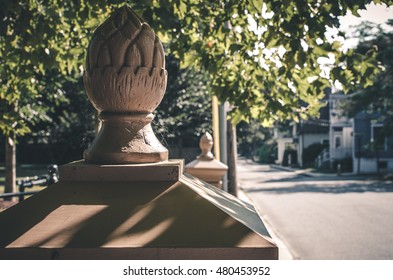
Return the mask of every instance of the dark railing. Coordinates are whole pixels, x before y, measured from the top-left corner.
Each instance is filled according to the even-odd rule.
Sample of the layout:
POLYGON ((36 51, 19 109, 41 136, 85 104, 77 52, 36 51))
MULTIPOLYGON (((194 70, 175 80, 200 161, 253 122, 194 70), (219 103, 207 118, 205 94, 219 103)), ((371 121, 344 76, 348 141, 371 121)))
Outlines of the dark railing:
POLYGON ((35 186, 41 186, 46 187, 58 181, 58 166, 56 165, 51 165, 49 166, 48 167, 48 174, 46 174, 39 176, 25 178, 17 181, 18 186, 19 188, 19 192, 13 193, 8 193, 0 194, 0 198, 18 197, 19 198, 19 202, 24 200, 25 195, 31 195, 36 193, 40 191, 26 191, 27 188, 31 188, 35 186))

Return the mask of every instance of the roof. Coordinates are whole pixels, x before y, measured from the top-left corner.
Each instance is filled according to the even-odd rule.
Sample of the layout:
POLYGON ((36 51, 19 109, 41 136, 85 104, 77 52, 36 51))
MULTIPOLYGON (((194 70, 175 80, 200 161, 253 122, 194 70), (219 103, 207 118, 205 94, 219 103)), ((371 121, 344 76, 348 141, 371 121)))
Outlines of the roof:
POLYGON ((317 120, 309 120, 304 122, 300 124, 300 128, 298 130, 298 134, 316 134, 329 133, 329 121, 320 119, 315 119, 317 120))

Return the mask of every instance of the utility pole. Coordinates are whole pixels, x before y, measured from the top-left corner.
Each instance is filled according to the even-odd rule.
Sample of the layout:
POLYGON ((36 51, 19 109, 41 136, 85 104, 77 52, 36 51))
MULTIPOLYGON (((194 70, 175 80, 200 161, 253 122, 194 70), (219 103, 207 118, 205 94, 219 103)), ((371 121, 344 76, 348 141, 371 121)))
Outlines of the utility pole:
POLYGON ((236 130, 236 126, 234 126, 230 120, 227 120, 227 136, 228 140, 227 144, 228 154, 228 192, 233 195, 237 196, 238 187, 237 174, 237 151, 236 130))
POLYGON ((216 159, 220 161, 221 159, 221 146, 220 141, 221 143, 220 132, 220 128, 219 109, 218 100, 216 96, 212 96, 212 130, 214 142, 213 148, 213 152, 216 159))
MULTIPOLYGON (((220 161, 225 164, 228 165, 228 161, 227 140, 227 108, 226 103, 219 105, 219 126, 220 134, 219 132, 220 137, 219 141, 220 145, 220 161)), ((223 190, 228 191, 228 173, 226 173, 223 177, 223 190)))

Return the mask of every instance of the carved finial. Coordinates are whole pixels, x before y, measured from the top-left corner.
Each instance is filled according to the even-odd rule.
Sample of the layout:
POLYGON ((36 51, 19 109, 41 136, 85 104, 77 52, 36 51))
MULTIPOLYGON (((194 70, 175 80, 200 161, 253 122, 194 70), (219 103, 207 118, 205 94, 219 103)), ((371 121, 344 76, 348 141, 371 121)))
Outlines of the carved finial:
POLYGON ((92 163, 109 164, 140 163, 156 162, 168 160, 168 152, 156 138, 151 128, 151 122, 154 117, 152 113, 160 103, 165 92, 167 80, 167 73, 165 69, 165 55, 161 42, 147 23, 146 23, 127 6, 123 6, 112 14, 94 33, 88 49, 84 79, 87 94, 94 107, 99 111, 102 127, 92 145, 85 153, 85 161, 92 163))
POLYGON ((213 160, 214 158, 213 154, 212 154, 211 150, 213 146, 213 138, 210 133, 206 132, 205 133, 201 138, 199 144, 200 148, 202 152, 198 157, 199 160, 213 160))

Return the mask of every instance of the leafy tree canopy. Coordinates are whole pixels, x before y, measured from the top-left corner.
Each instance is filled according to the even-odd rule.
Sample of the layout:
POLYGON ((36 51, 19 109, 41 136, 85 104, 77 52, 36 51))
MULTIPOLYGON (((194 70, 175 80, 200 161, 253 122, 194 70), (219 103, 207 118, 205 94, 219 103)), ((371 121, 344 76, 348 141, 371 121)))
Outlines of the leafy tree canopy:
MULTIPOLYGON (((360 112, 366 112, 371 113, 378 117, 378 120, 384 123, 384 130, 386 134, 393 134, 393 112, 391 108, 393 108, 393 32, 384 30, 379 27, 379 26, 369 23, 361 25, 357 32, 360 41, 357 50, 361 53, 367 53, 371 47, 378 50, 377 59, 382 62, 384 69, 376 78, 373 86, 365 89, 361 88, 357 91, 345 105, 345 111, 349 117, 353 117, 360 112), (370 30, 375 30, 371 34, 370 30)), ((388 20, 388 25, 393 28, 393 20, 388 20)))
MULTIPOLYGON (((391 4, 392 0, 340 0, 336 1, 304 0, 293 1, 285 0, 250 0, 246 1, 230 0, 215 1, 197 0, 155 0, 139 1, 129 0, 128 4, 138 12, 169 45, 168 52, 180 58, 184 67, 193 66, 207 71, 213 93, 222 101, 227 100, 234 106, 231 115, 234 122, 255 118, 268 125, 279 119, 302 118, 318 113, 324 88, 329 87, 331 81, 339 81, 345 90, 361 85, 369 85, 378 71, 374 54, 363 55, 351 50, 343 54, 339 41, 329 41, 325 33, 327 27, 339 27, 338 16, 344 16, 349 10, 355 15, 370 2, 391 4), (325 71, 320 64, 324 57, 328 65, 331 71, 325 71), (299 105, 302 101, 310 105, 306 107, 299 105)), ((0 129, 6 136, 27 134, 31 125, 39 119, 45 118, 48 108, 40 102, 44 95, 55 104, 65 98, 60 86, 56 90, 56 83, 52 83, 53 92, 44 91, 47 79, 43 78, 51 68, 63 76, 81 72, 85 53, 91 33, 110 13, 114 8, 123 5, 125 1, 81 0, 62 1, 58 0, 0 0, 0 8, 0 106, 2 113, 0 117, 0 129)))
POLYGON ((168 56, 166 62, 166 68, 168 72, 168 82, 166 92, 162 101, 155 113, 155 119, 153 123, 154 132, 163 136, 162 141, 175 141, 184 138, 192 138, 197 140, 196 147, 198 146, 199 139, 204 132, 212 130, 211 126, 212 120, 211 100, 208 88, 208 78, 205 72, 196 72, 193 68, 180 69, 179 65, 179 61, 172 56, 168 56))
POLYGON ((338 16, 343 16, 349 11, 356 15, 358 10, 371 1, 319 1, 311 0, 289 1, 276 0, 264 1, 253 0, 249 1, 212 1, 190 0, 188 1, 148 1, 144 7, 131 3, 155 29, 161 32, 161 37, 172 42, 171 51, 182 59, 184 67, 193 65, 200 66, 209 72, 214 94, 222 101, 227 99, 234 107, 231 115, 235 123, 252 118, 258 119, 266 125, 271 125, 275 120, 304 118, 317 114, 321 104, 319 100, 323 98, 323 89, 330 86, 332 82, 340 82, 346 91, 359 85, 370 85, 373 77, 378 71, 375 55, 371 52, 366 56, 351 50, 343 52, 339 41, 329 41, 325 32, 327 27, 339 27, 338 16), (148 5, 154 7, 149 10, 148 5), (326 67, 332 71, 325 71, 326 67), (309 106, 300 106, 305 103, 309 106), (322 66, 323 60, 327 62, 322 66))
POLYGON ((63 83, 69 76, 74 77, 76 73, 81 72, 85 49, 89 40, 89 35, 94 28, 108 16, 109 7, 105 10, 94 5, 90 5, 87 1, 27 0, 14 1, 10 0, 0 0, 0 109, 0 130, 3 134, 12 139, 30 132, 30 127, 43 120, 49 121, 50 117, 48 113, 53 112, 54 108, 68 99, 63 88, 63 83))

